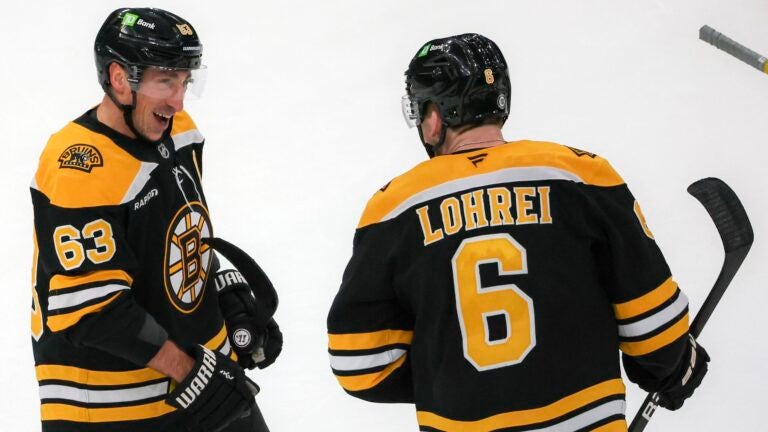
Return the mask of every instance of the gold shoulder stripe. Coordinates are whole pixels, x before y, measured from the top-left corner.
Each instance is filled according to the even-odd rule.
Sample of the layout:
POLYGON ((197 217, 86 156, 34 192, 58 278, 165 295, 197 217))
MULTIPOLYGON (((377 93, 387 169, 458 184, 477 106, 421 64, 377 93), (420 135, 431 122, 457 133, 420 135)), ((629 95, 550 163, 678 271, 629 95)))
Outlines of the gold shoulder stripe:
POLYGON ((182 111, 174 116, 174 123, 171 133, 171 137, 173 141, 175 150, 177 151, 189 145, 201 143, 204 141, 204 137, 197 128, 195 124, 186 112, 182 111))
POLYGON ((188 131, 197 129, 196 125, 189 114, 185 111, 180 111, 173 116, 173 124, 171 132, 171 136, 177 135, 188 131))
POLYGON ((395 344, 410 344, 413 338, 413 331, 399 330, 383 330, 374 332, 364 333, 336 334, 329 334, 329 349, 334 350, 361 350, 377 348, 395 344))
POLYGON ((388 220, 405 207, 409 207, 431 199, 461 190, 493 183, 546 180, 565 180, 599 186, 614 186, 624 184, 623 180, 605 159, 598 157, 579 156, 568 148, 554 143, 530 141, 518 141, 487 149, 466 153, 443 156, 425 161, 406 173, 392 180, 387 187, 379 191, 370 199, 357 228, 388 220), (484 156, 481 160, 476 156, 484 156))
POLYGON ((120 280, 126 282, 127 285, 132 285, 133 280, 125 271, 119 270, 105 270, 101 271, 96 271, 81 275, 73 276, 55 275, 50 279, 49 290, 51 291, 73 287, 90 283, 115 280, 120 280))
POLYGON ((625 391, 624 385, 620 379, 613 379, 601 383, 572 394, 549 405, 543 407, 503 413, 475 421, 462 421, 449 419, 427 411, 417 411, 417 417, 419 425, 426 426, 441 430, 460 431, 492 431, 502 429, 529 425, 554 420, 578 409, 605 398, 617 395, 623 395, 625 391))
POLYGON ((166 376, 150 368, 145 368, 128 371, 98 371, 79 368, 73 366, 57 365, 39 365, 35 368, 38 381, 51 380, 58 380, 72 382, 81 384, 101 386, 112 386, 138 384, 159 379, 166 378, 166 376))
POLYGON ((677 291, 678 287, 675 281, 670 277, 658 287, 644 295, 630 301, 613 305, 615 316, 619 320, 632 318, 647 312, 659 306, 672 297, 677 291))
POLYGON ((59 420, 86 423, 97 423, 138 420, 158 417, 170 413, 176 409, 168 405, 163 400, 151 403, 127 407, 109 408, 85 408, 66 404, 56 403, 45 403, 41 404, 41 420, 46 421, 59 420))
POLYGON ((350 376, 335 376, 343 388, 349 391, 360 391, 369 389, 374 387, 389 376, 397 369, 403 365, 407 356, 407 353, 381 371, 367 374, 350 376))
POLYGON ((121 294, 121 292, 117 292, 109 298, 101 302, 69 313, 57 315, 48 316, 46 323, 53 332, 57 332, 63 330, 72 326, 79 322, 83 317, 91 313, 94 313, 99 311, 121 294))
POLYGON ((630 356, 641 356, 655 351, 673 342, 687 333, 689 329, 689 316, 687 313, 673 325, 659 334, 645 340, 636 342, 621 342, 619 345, 620 350, 630 356))
POLYGON ((106 136, 93 132, 78 124, 71 123, 51 137, 40 158, 38 170, 35 175, 33 185, 50 199, 52 204, 67 208, 77 208, 120 204, 142 167, 141 162, 122 149, 106 136), (82 144, 97 149, 102 158, 101 166, 93 166, 89 172, 65 167, 60 161, 61 156, 67 152, 70 147, 77 144, 82 144))

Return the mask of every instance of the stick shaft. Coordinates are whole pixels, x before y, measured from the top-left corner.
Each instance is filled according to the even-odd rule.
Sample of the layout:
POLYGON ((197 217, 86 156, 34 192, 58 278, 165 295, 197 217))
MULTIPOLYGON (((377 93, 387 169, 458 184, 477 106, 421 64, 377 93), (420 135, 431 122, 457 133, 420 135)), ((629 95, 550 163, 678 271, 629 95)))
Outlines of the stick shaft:
POLYGON ((750 49, 706 25, 699 30, 699 38, 704 41, 724 51, 755 68, 765 73, 768 73, 768 61, 766 61, 766 57, 750 49))

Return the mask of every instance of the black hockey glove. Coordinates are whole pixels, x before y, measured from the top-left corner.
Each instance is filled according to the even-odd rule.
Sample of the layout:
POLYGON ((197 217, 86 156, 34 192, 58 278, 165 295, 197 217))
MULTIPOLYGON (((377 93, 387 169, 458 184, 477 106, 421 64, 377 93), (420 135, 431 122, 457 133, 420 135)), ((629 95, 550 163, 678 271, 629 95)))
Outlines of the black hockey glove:
POLYGON ((253 295, 251 289, 241 274, 235 270, 225 270, 218 273, 215 279, 219 297, 220 308, 226 323, 230 340, 238 357, 238 363, 245 368, 251 369, 255 367, 264 368, 272 364, 280 353, 282 349, 283 337, 275 320, 270 318, 265 327, 258 328, 259 319, 257 306, 257 300, 253 295))
POLYGON ((166 403, 186 412, 186 431, 216 432, 221 430, 233 421, 249 415, 255 404, 254 396, 259 392, 258 386, 246 376, 242 368, 221 353, 212 351, 198 344, 194 350, 195 365, 189 374, 166 398, 166 403))
POLYGON ((274 319, 271 319, 267 325, 264 340, 262 345, 263 347, 263 360, 255 362, 257 367, 263 369, 271 365, 281 353, 283 344, 283 336, 278 325, 274 319))
POLYGON ((686 399, 690 397, 701 383, 708 370, 708 363, 710 358, 704 348, 696 342, 694 338, 689 335, 689 343, 686 350, 686 354, 681 365, 681 370, 670 384, 668 388, 659 392, 659 405, 670 410, 676 410, 681 407, 686 399))

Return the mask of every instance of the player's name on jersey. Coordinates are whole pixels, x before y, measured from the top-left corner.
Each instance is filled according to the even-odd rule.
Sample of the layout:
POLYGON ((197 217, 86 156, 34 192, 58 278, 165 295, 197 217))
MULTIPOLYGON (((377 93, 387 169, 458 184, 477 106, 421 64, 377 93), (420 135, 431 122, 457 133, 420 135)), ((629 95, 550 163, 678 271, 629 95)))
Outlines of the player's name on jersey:
POLYGON ((492 187, 474 190, 463 194, 444 198, 439 205, 439 217, 429 218, 430 210, 428 204, 415 210, 421 225, 425 246, 441 240, 447 236, 455 234, 463 230, 472 230, 491 226, 538 224, 552 224, 550 201, 550 186, 520 186, 509 189, 505 187, 492 187), (439 222, 433 226, 431 220, 439 222))

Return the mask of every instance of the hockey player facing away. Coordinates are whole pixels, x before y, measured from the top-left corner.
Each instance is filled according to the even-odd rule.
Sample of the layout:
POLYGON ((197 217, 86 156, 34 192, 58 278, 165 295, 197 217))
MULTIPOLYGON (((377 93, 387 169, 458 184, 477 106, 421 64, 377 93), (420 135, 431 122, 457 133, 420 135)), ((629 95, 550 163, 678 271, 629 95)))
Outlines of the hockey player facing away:
POLYGON ((510 87, 507 65, 495 42, 474 33, 432 40, 420 48, 408 67, 403 107, 409 127, 416 126, 430 158, 381 188, 369 201, 354 236, 353 254, 328 317, 329 347, 332 370, 343 388, 354 397, 376 402, 404 402, 416 404, 418 425, 421 431, 583 430, 626 431, 624 386, 617 354, 620 348, 628 377, 647 391, 661 391, 661 406, 677 410, 706 374, 708 355, 688 334, 688 302, 674 280, 626 184, 606 160, 594 154, 552 143, 531 141, 505 142, 500 129, 507 118, 510 87))
POLYGON ((283 342, 275 321, 260 330, 252 327, 255 299, 241 275, 231 270, 218 273, 218 259, 205 240, 214 236, 201 183, 203 137, 183 107, 185 95, 200 90, 203 83, 202 46, 194 27, 184 19, 161 9, 118 9, 107 18, 95 40, 95 57, 99 81, 106 94, 100 103, 53 135, 42 153, 31 190, 34 209, 35 244, 32 325, 34 355, 41 399, 42 431, 50 432, 268 431, 254 398, 259 388, 244 375, 243 367, 265 367, 273 362, 283 342), (255 341, 267 339, 262 357, 255 341), (233 331, 239 331, 237 342, 232 337, 233 331))

